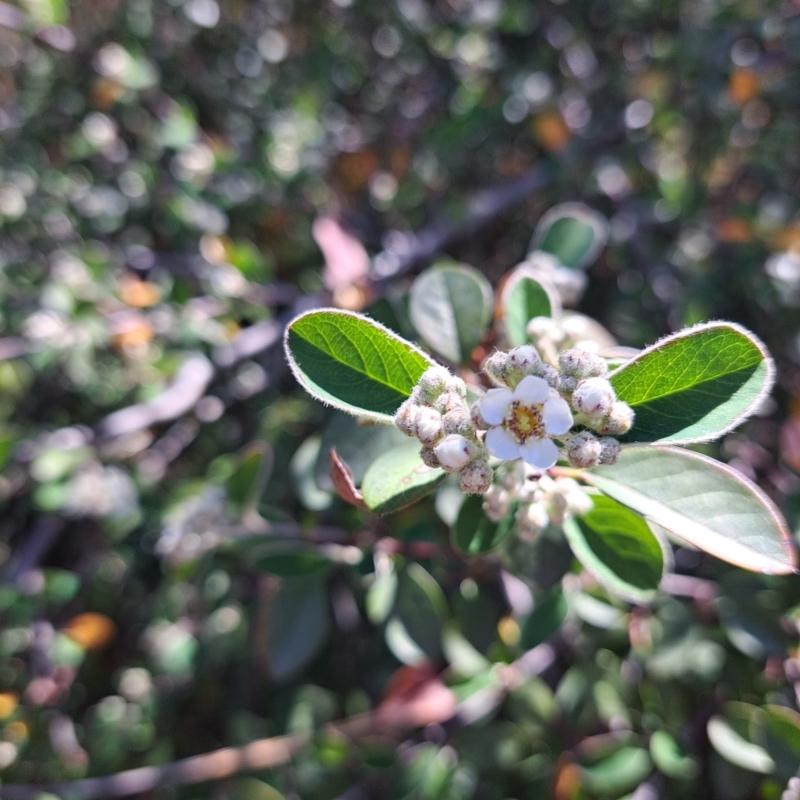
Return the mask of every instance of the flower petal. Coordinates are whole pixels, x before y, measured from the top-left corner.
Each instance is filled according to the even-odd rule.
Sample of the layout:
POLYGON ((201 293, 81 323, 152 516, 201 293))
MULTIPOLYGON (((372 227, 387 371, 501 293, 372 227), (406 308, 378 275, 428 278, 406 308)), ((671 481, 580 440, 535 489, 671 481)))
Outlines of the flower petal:
POLYGON ((543 410, 543 420, 546 432, 550 435, 558 436, 564 434, 572 427, 574 420, 568 403, 562 399, 558 398, 553 398, 548 400, 544 403, 543 410))
POLYGON ((537 469, 543 470, 552 467, 558 461, 558 448, 551 439, 547 438, 538 439, 532 438, 519 447, 520 453, 522 457, 528 464, 537 469))
POLYGON ((544 379, 530 375, 523 378, 513 392, 513 396, 514 400, 519 400, 523 405, 542 404, 547 400, 549 393, 549 385, 544 379))
POLYGON ((491 425, 497 425, 501 424, 509 410, 513 397, 511 391, 505 388, 496 388, 494 389, 489 389, 483 397, 478 401, 481 415, 485 421, 491 425))
POLYGON ((491 454, 500 459, 508 461, 512 461, 520 458, 520 446, 511 433, 504 428, 500 427, 493 427, 488 430, 485 439, 485 444, 491 454))

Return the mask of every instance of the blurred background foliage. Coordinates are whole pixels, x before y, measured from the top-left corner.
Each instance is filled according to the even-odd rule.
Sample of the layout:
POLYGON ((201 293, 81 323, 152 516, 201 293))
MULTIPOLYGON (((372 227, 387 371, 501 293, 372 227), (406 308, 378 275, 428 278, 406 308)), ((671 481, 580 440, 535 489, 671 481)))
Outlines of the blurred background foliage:
POLYGON ((288 764, 196 786, 162 788, 145 796, 170 798, 525 799, 797 798, 800 589, 796 579, 749 575, 687 548, 677 548, 674 573, 651 608, 633 607, 610 596, 575 566, 563 540, 518 543, 498 557, 463 558, 448 543, 460 496, 449 484, 416 506, 382 519, 338 499, 327 471, 333 444, 360 477, 396 433, 364 427, 313 402, 290 383, 279 342, 287 318, 320 303, 364 310, 412 335, 402 311, 410 279, 438 250, 479 268, 493 283, 524 257, 535 223, 554 203, 581 200, 608 217, 611 241, 591 270, 580 310, 597 318, 625 345, 640 346, 699 319, 728 318, 750 327, 768 344, 778 363, 778 388, 759 416, 721 442, 716 454, 761 484, 796 528, 800 479, 800 5, 762 0, 177 0, 1 0, 0 5, 0 611, 0 774, 4 785, 102 776, 281 734, 313 735, 288 764), (379 709, 413 721, 406 729, 349 734, 325 724, 379 709))

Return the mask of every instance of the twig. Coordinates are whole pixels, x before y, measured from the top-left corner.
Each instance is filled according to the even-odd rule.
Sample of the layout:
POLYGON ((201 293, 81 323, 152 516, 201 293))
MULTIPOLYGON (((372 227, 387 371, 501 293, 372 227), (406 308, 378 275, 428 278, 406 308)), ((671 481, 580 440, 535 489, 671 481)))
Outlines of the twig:
POLYGON ((7 585, 14 584, 29 571, 36 568, 43 557, 54 543, 66 525, 63 519, 53 516, 45 516, 38 519, 22 543, 14 552, 4 572, 2 582, 7 585))

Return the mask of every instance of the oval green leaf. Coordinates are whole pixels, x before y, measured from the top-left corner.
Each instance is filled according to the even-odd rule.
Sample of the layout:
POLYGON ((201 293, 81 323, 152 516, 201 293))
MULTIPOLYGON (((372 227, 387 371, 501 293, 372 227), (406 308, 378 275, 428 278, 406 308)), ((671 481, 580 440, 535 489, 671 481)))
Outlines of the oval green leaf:
POLYGON ((553 255, 566 267, 582 268, 589 265, 597 256, 606 243, 608 236, 608 223, 602 215, 586 206, 578 203, 565 203, 553 207, 543 216, 538 224, 531 243, 531 251, 538 250, 553 255))
POLYGON ((444 470, 427 467, 419 458, 419 443, 410 443, 391 450, 379 457, 368 469, 364 477, 361 489, 364 501, 369 509, 381 513, 390 513, 411 504, 434 490, 446 477, 444 470))
POLYGON ((789 531, 780 513, 761 490, 738 472, 701 454, 676 448, 660 447, 626 448, 615 465, 599 467, 584 473, 584 479, 615 499, 692 545, 723 560, 748 570, 770 574, 789 574, 795 570, 795 554, 789 531))
POLYGON ((500 314, 503 319, 507 338, 511 346, 519 346, 528 343, 527 325, 533 317, 554 317, 561 313, 561 305, 557 291, 546 283, 534 268, 524 264, 512 272, 504 283, 500 297, 500 314))
POLYGON ((699 772, 699 765, 695 759, 685 754, 678 743, 671 734, 663 730, 653 732, 649 744, 650 754, 656 767, 668 777, 678 779, 690 779, 696 777, 699 772))
POLYGON ((620 440, 629 443, 687 443, 711 440, 734 428, 754 411, 771 389, 774 371, 771 360, 762 343, 748 331, 732 323, 714 322, 700 325, 666 338, 640 353, 609 376, 618 398, 631 406, 636 413, 634 427, 620 440))
POLYGON ((583 785, 591 792, 603 795, 611 795, 617 797, 635 787, 645 779, 653 768, 648 752, 643 748, 632 746, 625 746, 595 764, 579 767, 583 785))
POLYGON ((409 297, 409 312, 412 323, 424 341, 439 355, 455 364, 465 364, 469 362, 472 351, 480 342, 491 320, 493 300, 493 291, 485 277, 475 269, 466 265, 445 262, 436 265, 420 274, 412 286, 409 297))
POLYGON ((561 627, 569 610, 567 600, 560 586, 558 586, 538 599, 534 608, 523 625, 520 638, 520 644, 523 649, 529 650, 537 646, 546 640, 561 627))
POLYGON ((323 579, 317 575, 284 579, 279 590, 269 603, 267 626, 267 656, 271 672, 277 681, 283 681, 290 677, 312 659, 321 648, 327 636, 330 621, 327 596, 323 579))
POLYGON ((315 398, 349 413, 389 423, 398 407, 410 394, 422 374, 433 363, 421 350, 379 324, 361 315, 334 309, 310 311, 297 317, 286 327, 285 348, 288 362, 299 383, 315 398))
POLYGON ((249 555, 255 567, 261 571, 282 577, 295 577, 312 574, 326 570, 332 565, 331 559, 318 549, 309 543, 282 540, 263 543, 253 548, 249 555))
POLYGON ((593 497, 594 508, 586 514, 566 520, 563 529, 574 554, 586 569, 611 592, 634 602, 648 602, 655 597, 665 569, 665 556, 662 544, 642 518, 611 498, 600 495, 593 497))
POLYGON ((775 768, 775 763, 767 751, 759 745, 749 741, 731 725, 729 721, 720 716, 713 716, 707 724, 707 732, 709 740, 716 751, 729 762, 743 769, 763 774, 771 774, 775 768))
POLYGON ((451 537, 454 546, 463 553, 467 555, 479 555, 495 549, 506 539, 513 529, 515 521, 513 509, 501 522, 492 522, 483 512, 483 495, 471 495, 466 498, 460 509, 451 537))

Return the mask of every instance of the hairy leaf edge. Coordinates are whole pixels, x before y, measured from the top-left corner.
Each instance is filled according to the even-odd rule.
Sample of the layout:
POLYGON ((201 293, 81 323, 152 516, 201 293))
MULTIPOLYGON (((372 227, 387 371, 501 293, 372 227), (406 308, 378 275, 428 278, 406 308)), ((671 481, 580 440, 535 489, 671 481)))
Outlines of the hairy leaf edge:
MULTIPOLYGON (((732 431, 749 418, 770 394, 774 386, 776 369, 772 357, 763 342, 754 334, 746 328, 736 323, 721 320, 699 323, 676 333, 665 336, 607 375, 607 379, 613 383, 613 378, 632 364, 661 348, 666 344, 694 335, 699 331, 716 328, 729 328, 746 336, 759 350, 767 367, 767 373, 764 385, 750 405, 730 423, 724 427, 704 436, 671 439, 663 446, 694 444, 710 442, 732 431)), ((650 447, 658 443, 646 442, 624 443, 624 447, 650 447)))
POLYGON ((303 389, 316 400, 324 405, 336 408, 348 414, 380 423, 389 424, 393 423, 393 416, 363 410, 355 411, 353 406, 342 403, 337 403, 321 396, 308 385, 291 351, 289 337, 293 325, 303 318, 313 315, 326 314, 332 314, 354 318, 366 322, 407 347, 422 357, 432 366, 436 366, 436 362, 420 348, 388 328, 384 325, 363 314, 346 310, 328 307, 313 309, 302 313, 296 316, 287 324, 283 337, 284 349, 287 361, 294 377, 303 389))

